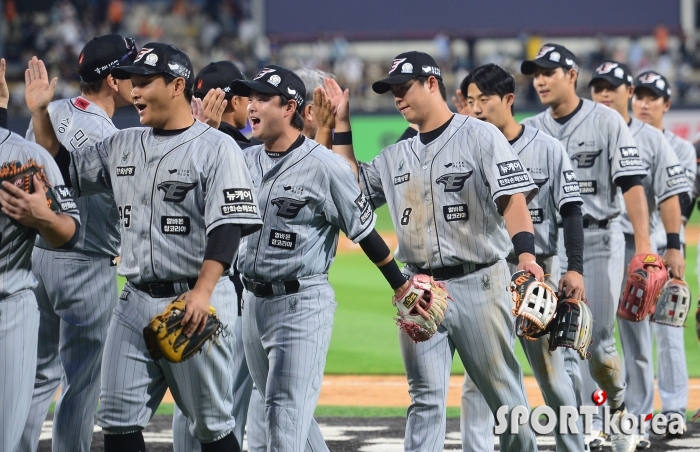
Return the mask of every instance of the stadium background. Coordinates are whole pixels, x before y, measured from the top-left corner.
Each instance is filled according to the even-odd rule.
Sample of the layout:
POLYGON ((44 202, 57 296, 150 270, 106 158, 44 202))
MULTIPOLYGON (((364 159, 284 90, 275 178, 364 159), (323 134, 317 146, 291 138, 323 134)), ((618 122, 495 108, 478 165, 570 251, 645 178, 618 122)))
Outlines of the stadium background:
MULTIPOLYGON (((700 0, 589 0, 582 2, 551 0, 445 0, 429 3, 412 0, 354 0, 350 2, 330 2, 318 0, 181 0, 167 1, 135 0, 0 0, 2 19, 0 23, 0 53, 8 62, 7 76, 11 91, 9 128, 23 136, 29 119, 24 102, 24 68, 33 54, 45 60, 51 76, 59 76, 56 98, 72 97, 79 93, 75 69, 80 48, 93 36, 114 32, 135 38, 139 46, 150 41, 172 42, 187 52, 197 71, 209 62, 227 59, 236 62, 249 78, 268 62, 295 68, 316 68, 335 74, 342 87, 350 87, 355 148, 360 160, 368 160, 399 136, 407 124, 394 108, 391 96, 378 96, 371 91, 370 84, 384 75, 392 58, 403 50, 423 50, 433 55, 441 66, 449 93, 453 91, 471 68, 490 62, 500 64, 516 76, 516 109, 519 119, 542 109, 528 79, 518 74, 521 60, 532 57, 542 44, 551 40, 565 45, 577 54, 581 68, 578 90, 581 97, 590 97, 586 86, 592 71, 605 57, 626 61, 634 73, 656 68, 673 83, 673 110, 667 117, 667 127, 689 140, 700 139, 700 0)), ((379 273, 359 250, 342 243, 329 275, 339 301, 325 374, 404 375, 388 288, 379 273)), ((687 277, 695 297, 699 292, 696 266, 700 213, 695 211, 688 230, 687 277)), ((685 327, 687 361, 691 377, 700 377, 700 356, 692 318, 685 327)), ((113 122, 120 128, 138 125, 138 117, 132 108, 118 110, 113 122)), ((318 407, 323 415, 378 413, 370 408, 318 407)), ((389 238, 393 229, 386 209, 380 209, 378 229, 389 238)), ((526 375, 532 374, 518 344, 518 353, 526 375)), ((404 416, 405 406, 381 412, 404 416)), ((463 374, 461 362, 456 358, 452 373, 463 374)))

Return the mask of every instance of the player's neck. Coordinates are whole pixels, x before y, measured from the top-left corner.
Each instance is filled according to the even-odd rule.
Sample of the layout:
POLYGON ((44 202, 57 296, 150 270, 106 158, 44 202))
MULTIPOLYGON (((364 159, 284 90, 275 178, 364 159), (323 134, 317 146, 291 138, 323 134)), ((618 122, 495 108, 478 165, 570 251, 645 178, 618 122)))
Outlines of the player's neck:
POLYGON ((619 109, 618 112, 622 117, 624 119, 625 123, 629 125, 631 121, 631 118, 629 112, 626 108, 625 108, 620 111, 619 109))
POLYGON ((423 122, 417 124, 419 133, 424 133, 432 131, 444 125, 448 121, 450 120, 453 114, 444 102, 440 102, 440 104, 434 107, 427 116, 423 122))
POLYGON ((649 124, 661 131, 664 132, 663 121, 663 116, 661 119, 656 122, 653 122, 649 124))
POLYGON ((105 93, 101 91, 95 94, 87 94, 81 93, 81 97, 82 97, 96 105, 105 111, 109 118, 112 118, 116 109, 116 105, 113 97, 111 93, 105 93))
POLYGON ((299 137, 300 131, 294 128, 290 126, 286 127, 282 133, 275 137, 264 141, 266 151, 285 153, 299 137))
POLYGON ((502 127, 501 131, 505 137, 508 141, 512 141, 520 135, 522 131, 522 126, 511 116, 508 120, 506 124, 502 127))
POLYGON ((580 102, 580 98, 575 94, 568 97, 563 101, 556 105, 550 105, 551 113, 553 118, 558 119, 570 115, 578 106, 580 102))
POLYGON ((165 123, 158 128, 165 130, 177 130, 191 127, 195 121, 190 109, 189 105, 183 102, 177 102, 173 107, 168 118, 165 123))

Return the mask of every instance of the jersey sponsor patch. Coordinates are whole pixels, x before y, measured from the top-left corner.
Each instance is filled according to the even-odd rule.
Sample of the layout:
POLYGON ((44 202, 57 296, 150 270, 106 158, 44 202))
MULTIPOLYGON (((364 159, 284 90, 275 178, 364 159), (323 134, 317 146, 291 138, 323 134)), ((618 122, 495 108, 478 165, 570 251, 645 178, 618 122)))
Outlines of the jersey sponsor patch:
POLYGON ((134 176, 135 172, 135 166, 126 166, 124 167, 117 167, 116 170, 116 175, 117 177, 130 176, 134 176))
POLYGON ((462 190, 464 186, 466 181, 473 173, 473 170, 465 173, 449 173, 441 176, 437 178, 435 182, 438 184, 444 184, 444 192, 448 193, 451 192, 458 192, 462 190))
POLYGON ((225 205, 221 206, 221 211, 222 215, 228 215, 240 213, 251 214, 257 214, 258 210, 257 205, 253 204, 237 204, 233 205, 225 205))
POLYGON ((410 179, 410 173, 407 173, 402 175, 396 176, 394 178, 394 185, 399 185, 409 181, 410 179))
POLYGON ((677 176, 675 177, 670 179, 666 182, 668 187, 671 188, 676 187, 680 185, 687 185, 687 179, 681 176, 677 176))
POLYGON ((269 239, 268 245, 272 247, 284 249, 289 250, 294 250, 296 246, 297 234, 295 233, 282 231, 271 229, 269 239))
POLYGON ((130 293, 126 290, 122 290, 121 295, 120 293, 119 299, 125 301, 127 300, 130 293))
POLYGON ((166 181, 159 184, 157 188, 165 193, 163 200, 166 202, 180 203, 184 200, 188 192, 197 186, 197 182, 192 183, 176 181, 166 181))
POLYGON ((445 221, 449 222, 456 221, 468 221, 469 217, 468 208, 467 204, 459 204, 455 205, 443 206, 443 213, 445 221))
POLYGON ((620 153, 622 158, 639 157, 639 153, 637 148, 635 147, 621 147, 620 149, 620 153))
POLYGON ((566 184, 563 186, 563 190, 565 194, 575 193, 579 193, 581 191, 579 183, 572 183, 570 184, 566 184))
POLYGON ((566 182, 572 182, 577 180, 577 178, 575 172, 570 170, 568 170, 563 172, 564 177, 566 182))
POLYGON ((517 174, 512 176, 498 179, 499 186, 502 188, 508 186, 520 184, 525 182, 529 182, 529 176, 526 174, 517 174))
POLYGON ((77 204, 71 199, 72 200, 68 200, 60 202, 60 211, 62 212, 66 212, 77 209, 77 204))
POLYGON ((360 220, 363 225, 372 217, 372 210, 367 199, 362 192, 354 202, 360 210, 360 220))
POLYGON ((674 177, 679 175, 684 174, 684 170, 682 166, 680 165, 672 165, 674 166, 667 167, 666 170, 669 177, 674 177))
POLYGON ((589 195, 593 195, 597 194, 597 181, 579 181, 578 184, 580 189, 580 193, 582 194, 589 195))
POLYGON ((161 232, 165 234, 186 235, 190 234, 191 228, 191 223, 189 217, 177 216, 161 216, 161 232))
POLYGON ((253 198, 251 189, 239 188, 231 188, 223 190, 224 202, 226 204, 237 204, 246 203, 248 204, 253 203, 253 198))
POLYGON ((584 151, 574 154, 571 158, 572 161, 577 161, 577 168, 589 168, 593 166, 597 157, 602 153, 603 149, 596 151, 584 151))
POLYGON ((543 211, 542 207, 537 209, 529 209, 533 225, 534 224, 539 224, 543 223, 543 211))
POLYGON ((620 166, 624 168, 625 167, 641 167, 643 166, 642 161, 640 158, 626 158, 620 160, 620 166))
POLYGON ((517 173, 523 172, 523 168, 522 163, 518 160, 511 160, 513 161, 502 162, 497 165, 501 176, 506 176, 517 173))
POLYGON ((279 197, 271 200, 271 204, 278 207, 276 215, 283 218, 292 219, 296 217, 300 211, 310 200, 299 200, 291 198, 283 197, 279 197))

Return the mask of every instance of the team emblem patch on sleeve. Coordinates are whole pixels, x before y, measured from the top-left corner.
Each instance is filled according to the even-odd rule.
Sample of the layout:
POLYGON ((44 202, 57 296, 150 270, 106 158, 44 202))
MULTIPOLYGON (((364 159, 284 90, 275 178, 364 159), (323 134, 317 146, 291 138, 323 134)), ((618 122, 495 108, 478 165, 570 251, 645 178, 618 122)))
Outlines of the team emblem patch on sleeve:
POLYGON ((572 182, 577 180, 577 178, 575 172, 570 170, 568 170, 563 172, 564 176, 566 182, 572 182))

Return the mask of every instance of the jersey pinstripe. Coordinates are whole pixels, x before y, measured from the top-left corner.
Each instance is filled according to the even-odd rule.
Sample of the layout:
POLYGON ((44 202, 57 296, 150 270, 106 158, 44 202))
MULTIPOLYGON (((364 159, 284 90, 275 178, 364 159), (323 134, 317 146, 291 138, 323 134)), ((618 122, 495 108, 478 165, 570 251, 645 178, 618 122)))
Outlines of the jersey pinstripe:
POLYGON ((685 171, 685 175, 689 185, 687 191, 690 194, 695 183, 695 179, 697 171, 696 152, 692 143, 676 135, 667 129, 663 133, 666 138, 675 152, 679 160, 681 165, 685 171))
POLYGON ((535 183, 539 187, 539 192, 528 204, 535 232, 535 248, 537 256, 549 256, 557 254, 558 229, 557 222, 557 215, 562 206, 567 203, 574 202, 583 203, 578 183, 570 161, 561 143, 548 135, 529 126, 525 126, 522 135, 512 146, 535 183))
POLYGON ((260 220, 250 177, 240 148, 230 137, 196 120, 187 131, 174 136, 155 135, 151 128, 136 128, 120 131, 94 146, 81 148, 72 152, 70 169, 73 188, 77 196, 81 196, 113 192, 121 216, 122 257, 118 272, 134 284, 159 280, 177 280, 197 277, 201 267, 201 259, 205 252, 206 236, 216 226, 230 223, 242 226, 244 235, 259 226, 260 220))
POLYGON ((246 148, 245 155, 259 200, 260 212, 264 223, 263 228, 245 239, 245 251, 239 254, 238 267, 246 278, 268 281, 291 279, 327 273, 336 251, 339 230, 343 231, 353 242, 358 243, 373 230, 377 218, 359 188, 349 164, 344 160, 313 140, 306 138, 301 145, 282 158, 270 158, 262 145, 246 148))
MULTIPOLYGON (((49 115, 57 137, 63 146, 70 151, 80 148, 93 145, 118 131, 109 117, 99 106, 81 97, 59 100, 50 103, 48 109, 49 115)), ((115 256, 119 254, 120 235, 119 230, 119 216, 116 205, 111 194, 102 193, 87 197, 77 198, 75 200, 81 215, 81 229, 78 241, 72 251, 86 251, 108 256, 115 256)), ((36 141, 31 121, 25 139, 32 141, 36 141)), ((36 245, 41 248, 51 249, 39 236, 36 245)))
POLYGON ((600 221, 616 217, 621 213, 621 196, 614 182, 619 177, 635 175, 646 175, 643 165, 630 131, 619 113, 601 104, 583 98, 580 111, 564 124, 559 124, 552 116, 548 110, 524 120, 523 124, 537 128, 557 139, 564 145, 571 160, 577 177, 584 202, 582 209, 584 218, 600 221))
MULTIPOLYGON (((646 195, 650 217, 651 233, 661 224, 658 208, 659 204, 670 197, 688 191, 689 187, 686 174, 677 157, 663 133, 651 126, 635 118, 631 120, 630 129, 638 149, 640 157, 644 165, 647 175, 642 181, 646 195)), ((622 230, 626 234, 633 234, 633 229, 627 213, 623 212, 621 219, 622 230)))
MULTIPOLYGON (((0 299, 7 297, 22 290, 34 288, 38 283, 31 270, 31 256, 36 234, 36 230, 28 228, 14 221, 4 214, 0 212, 0 299)), ((52 191, 60 207, 60 212, 69 215, 79 221, 80 217, 79 212, 70 192, 65 186, 62 176, 54 160, 48 152, 36 144, 28 141, 5 129, 0 129, 0 155, 4 164, 18 161, 22 164, 26 164, 29 159, 34 159, 39 165, 43 166, 48 180, 52 187, 52 191)))
POLYGON ((536 186, 511 147, 498 129, 490 124, 461 115, 454 115, 447 130, 426 146, 416 137, 401 141, 386 148, 370 162, 360 164, 360 184, 375 208, 388 203, 398 239, 397 260, 424 268, 450 266, 464 263, 489 263, 505 258, 512 248, 502 215, 498 213, 495 201, 502 196, 523 192, 527 195, 535 195, 536 186))

